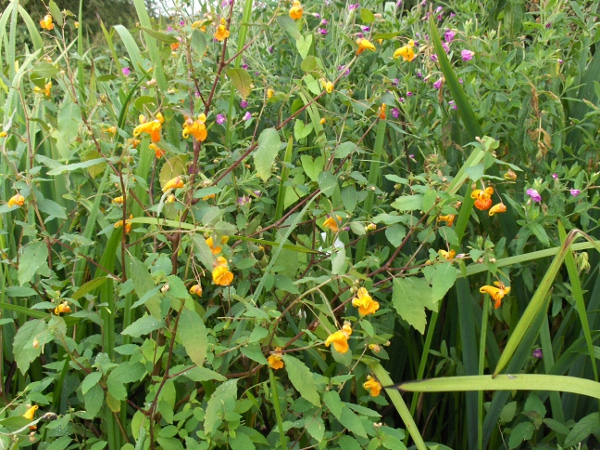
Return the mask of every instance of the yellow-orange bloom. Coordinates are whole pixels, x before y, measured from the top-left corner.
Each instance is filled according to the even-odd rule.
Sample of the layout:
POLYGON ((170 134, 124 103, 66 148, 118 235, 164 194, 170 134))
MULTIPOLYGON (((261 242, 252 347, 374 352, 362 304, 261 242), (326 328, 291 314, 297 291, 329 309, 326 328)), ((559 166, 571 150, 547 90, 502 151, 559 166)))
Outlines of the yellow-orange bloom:
POLYGON ((497 213, 502 213, 506 212, 507 209, 505 204, 503 203, 499 203, 495 205, 488 211, 489 216, 492 216, 497 213))
POLYGON ((339 353, 345 353, 349 350, 348 339, 352 333, 352 329, 349 322, 345 322, 341 330, 337 331, 329 336, 325 342, 325 346, 328 347, 333 344, 335 350, 339 353))
POLYGON ((268 363, 270 367, 274 370, 278 370, 284 367, 284 363, 282 359, 282 353, 281 348, 277 347, 268 358, 268 363))
POLYGON ((8 204, 9 207, 18 206, 23 206, 24 204, 25 198, 20 194, 16 194, 9 199, 8 204))
POLYGON ((342 219, 342 217, 336 214, 335 219, 332 215, 326 219, 323 224, 323 227, 327 228, 334 232, 338 232, 339 228, 339 224, 341 223, 342 219))
POLYGON ((38 94, 45 95, 46 97, 50 97, 51 93, 52 83, 51 81, 47 83, 46 82, 44 89, 42 89, 36 86, 35 88, 34 86, 34 92, 38 94))
POLYGON ((59 315, 65 313, 70 313, 71 311, 71 309, 67 301, 64 301, 54 309, 54 313, 55 315, 59 315))
POLYGON ((402 57, 404 62, 405 61, 410 61, 414 60, 415 56, 414 47, 414 41, 410 40, 408 44, 403 46, 399 48, 394 52, 393 57, 396 58, 402 57))
POLYGON ((266 92, 267 98, 270 99, 272 98, 275 92, 272 88, 268 88, 266 92))
POLYGON ((456 255, 456 251, 454 250, 447 251, 443 250, 439 250, 438 253, 439 255, 447 260, 453 260, 456 255))
POLYGON ((172 51, 176 51, 179 48, 180 44, 179 42, 175 42, 177 43, 172 43, 171 46, 172 51))
POLYGON ((488 210, 492 205, 492 201, 491 197, 494 193, 494 189, 492 187, 488 187, 483 190, 477 189, 472 191, 471 196, 472 199, 475 199, 474 205, 477 209, 482 210, 488 210))
POLYGON ((121 205, 122 203, 123 205, 124 200, 123 196, 121 196, 114 198, 112 201, 113 203, 121 205))
MULTIPOLYGON (((33 421, 35 418, 35 412, 39 409, 38 405, 33 405, 33 406, 26 410, 22 417, 26 418, 28 420, 33 421)), ((34 425, 33 425, 28 428, 33 431, 34 431, 38 428, 34 425)))
POLYGON ((206 118, 205 114, 200 114, 197 120, 193 121, 191 118, 187 118, 184 124, 182 134, 183 138, 187 139, 191 133, 196 140, 201 142, 207 139, 207 132, 205 124, 206 118))
POLYGON ((163 155, 164 156, 166 152, 161 148, 156 145, 157 144, 152 143, 150 144, 149 145, 149 149, 154 150, 156 159, 160 159, 163 155))
POLYGON ((222 18, 221 21, 220 25, 218 25, 216 30, 213 37, 219 41, 223 41, 230 36, 230 32, 226 27, 226 21, 222 18))
POLYGON ((162 190, 165 193, 170 190, 173 189, 182 188, 184 187, 184 183, 181 177, 177 176, 166 183, 162 190))
MULTIPOLYGON (((131 219, 133 219, 133 215, 130 215, 130 218, 125 221, 125 232, 127 235, 131 231, 132 225, 130 222, 131 219)), ((120 220, 115 223, 114 228, 118 228, 123 226, 123 220, 120 220)))
POLYGON ((203 289, 202 288, 199 284, 194 284, 196 285, 191 286, 189 290, 189 293, 193 295, 197 295, 200 297, 201 297, 203 293, 203 289))
POLYGON ((370 395, 374 397, 378 396, 381 392, 382 386, 376 379, 369 375, 367 376, 367 380, 363 385, 363 386, 366 390, 370 391, 370 395))
POLYGON ((233 279, 233 274, 226 265, 219 265, 214 268, 212 272, 213 282, 218 285, 223 286, 228 286, 232 283, 233 279))
POLYGON ((289 15, 293 20, 297 20, 303 17, 303 8, 299 0, 294 0, 293 4, 289 11, 289 15))
POLYGON ((366 50, 375 51, 376 51, 376 49, 374 45, 369 41, 368 40, 363 38, 359 38, 356 42, 358 46, 358 49, 356 54, 359 55, 366 50))
POLYGON ((481 293, 486 293, 490 295, 494 301, 494 308, 496 309, 500 307, 502 302, 502 299, 510 292, 511 288, 506 286, 501 282, 497 281, 493 283, 496 287, 488 285, 483 286, 479 289, 481 293))
POLYGON ((356 297, 352 301, 353 306, 357 307, 360 315, 363 316, 374 314, 378 310, 380 306, 378 302, 372 299, 367 290, 363 286, 357 290, 356 297))
POLYGON ((453 214, 447 214, 449 215, 444 215, 440 216, 437 218, 437 222, 446 222, 446 225, 450 227, 451 225, 452 227, 455 217, 455 215, 453 214))
POLYGON ((517 179, 517 175, 514 171, 509 169, 503 176, 503 178, 510 181, 514 181, 517 179))
POLYGON ((222 248, 219 246, 214 244, 212 236, 210 237, 208 237, 205 241, 206 243, 209 247, 210 248, 213 255, 217 255, 221 253, 222 252, 222 248))
POLYGON ((39 22, 42 29, 45 29, 49 31, 54 29, 54 26, 52 16, 48 14, 39 22))
POLYGON ((117 133, 117 128, 118 127, 114 126, 103 127, 103 132, 114 135, 117 133))
POLYGON ((168 203, 173 203, 177 200, 176 199, 175 195, 171 194, 166 198, 165 202, 168 203))
POLYGON ((323 78, 321 80, 321 85, 323 89, 325 89, 328 94, 332 92, 333 92, 335 86, 334 83, 323 78))
POLYGON ((138 137, 141 133, 148 133, 150 136, 153 143, 159 142, 161 138, 160 132, 162 128, 162 124, 164 123, 164 118, 161 113, 157 113, 156 119, 148 122, 144 116, 140 116, 140 124, 133 131, 134 137, 138 137))
POLYGON ((386 112, 387 106, 385 103, 381 105, 378 112, 378 117, 381 119, 386 119, 386 112))
POLYGON ((3 138, 7 136, 8 135, 7 131, 0 131, 0 138, 3 138))

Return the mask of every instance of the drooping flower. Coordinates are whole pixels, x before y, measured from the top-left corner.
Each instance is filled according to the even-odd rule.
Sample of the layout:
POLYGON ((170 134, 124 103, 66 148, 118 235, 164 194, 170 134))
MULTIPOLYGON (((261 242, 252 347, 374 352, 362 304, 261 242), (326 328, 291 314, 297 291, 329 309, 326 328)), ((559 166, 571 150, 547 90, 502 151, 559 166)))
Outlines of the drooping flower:
POLYGON ((573 189, 575 188, 571 189, 570 190, 570 194, 574 197, 578 196, 581 192, 579 189, 573 189))
POLYGON ((228 286, 232 283, 233 279, 233 273, 229 269, 227 265, 218 265, 213 269, 212 274, 213 282, 218 285, 223 286, 228 286))
POLYGON ((451 227, 453 224, 455 217, 455 215, 453 214, 449 214, 447 215, 442 215, 437 218, 437 222, 446 222, 446 226, 451 227))
POLYGON ((366 50, 375 51, 376 51, 376 49, 374 45, 369 41, 368 40, 363 38, 359 38, 356 42, 358 46, 358 50, 357 50, 356 54, 359 55, 366 50))
POLYGON ((175 42, 177 43, 172 43, 171 45, 171 49, 172 51, 176 51, 179 48, 180 44, 179 42, 175 42))
POLYGON ((442 257, 449 261, 453 260, 456 255, 456 251, 454 250, 447 251, 442 249, 440 249, 439 251, 438 249, 438 254, 442 257))
MULTIPOLYGON (((35 418, 35 412, 39 409, 38 405, 34 405, 29 408, 25 412, 22 417, 23 417, 28 420, 33 421, 35 418)), ((33 431, 37 430, 37 427, 34 425, 30 426, 29 425, 29 429, 33 431)))
POLYGON ((52 18, 51 14, 47 14, 39 23, 40 23, 41 28, 49 31, 54 29, 53 19, 52 18))
POLYGON ((203 142, 207 137, 207 132, 205 124, 206 120, 205 114, 200 114, 194 122, 191 118, 187 118, 183 126, 182 135, 185 140, 191 135, 198 141, 203 142))
POLYGON ((527 189, 526 194, 531 197, 531 200, 538 203, 542 200, 541 196, 537 190, 530 188, 531 189, 527 189))
POLYGON ((115 197, 112 201, 113 203, 121 205, 123 204, 124 200, 123 196, 117 196, 119 197, 115 197))
POLYGON ((415 45, 413 40, 410 40, 407 44, 399 48, 394 52, 393 57, 396 58, 402 57, 404 61, 413 61, 415 57, 414 46, 415 45))
POLYGON ((479 189, 473 190, 471 194, 471 198, 475 200, 474 205, 477 209, 482 210, 487 210, 491 207, 493 202, 491 198, 495 190, 491 187, 488 187, 483 190, 479 189))
POLYGON ((437 81, 433 83, 433 87, 438 90, 440 89, 444 80, 443 76, 442 78, 441 76, 437 81))
POLYGON ((328 30, 324 28, 319 28, 318 27, 317 32, 322 35, 326 35, 328 34, 328 30))
POLYGON ((58 315, 71 312, 71 309, 67 301, 64 301, 54 309, 54 314, 57 315, 58 315))
POLYGON ((38 87, 34 87, 34 92, 41 95, 45 95, 46 97, 50 97, 51 93, 52 83, 51 81, 47 83, 46 82, 44 89, 38 87))
POLYGON ((240 103, 240 107, 245 109, 246 108, 248 107, 248 102, 246 100, 242 100, 240 103))
POLYGON ((378 111, 378 117, 383 120, 386 119, 386 114, 387 106, 384 102, 380 107, 378 111))
POLYGON ((517 179, 517 175, 513 170, 509 169, 503 176, 503 178, 509 181, 514 181, 517 179))
MULTIPOLYGON (((132 225, 130 221, 133 219, 133 215, 130 215, 130 218, 125 221, 125 232, 127 235, 131 231, 132 225)), ((114 228, 119 228, 123 226, 123 220, 120 220, 115 223, 114 228)))
POLYGON ((324 88, 328 94, 332 92, 334 89, 334 83, 330 81, 327 81, 325 84, 324 88))
POLYGON ((509 293, 511 289, 510 287, 506 287, 502 282, 497 281, 493 283, 495 286, 486 285, 481 287, 480 290, 481 293, 486 293, 490 295, 494 301, 494 308, 497 309, 501 306, 502 300, 509 293))
POLYGON ((199 296, 200 297, 202 296, 203 292, 202 286, 198 284, 194 284, 194 285, 190 287, 189 292, 190 294, 199 296))
POLYGON ((505 204, 503 203, 499 203, 491 207, 491 208, 488 213, 490 217, 497 213, 502 213, 506 212, 507 209, 505 204))
POLYGON ((222 248, 219 246, 214 244, 214 242, 212 236, 209 236, 209 237, 205 239, 205 241, 209 248, 210 248, 213 255, 217 255, 221 253, 222 252, 222 248))
POLYGON ((293 20, 297 20, 302 18, 303 14, 303 8, 299 0, 294 0, 293 4, 289 11, 289 15, 293 20))
POLYGON ((364 384, 363 382, 363 386, 366 390, 370 391, 370 395, 374 397, 378 396, 381 392, 382 386, 375 378, 370 375, 367 376, 367 380, 364 384))
POLYGON ((325 342, 325 346, 328 347, 333 344, 335 350, 339 353, 346 353, 349 349, 348 340, 353 331, 349 322, 345 322, 341 330, 339 330, 330 335, 325 342))
POLYGON ((160 132, 162 128, 162 124, 164 123, 164 118, 161 113, 157 113, 155 119, 149 122, 144 116, 140 116, 140 124, 133 131, 134 137, 138 137, 141 133, 148 133, 150 136, 153 143, 159 142, 161 138, 160 132))
POLYGON ((180 175, 168 181, 162 189, 164 193, 172 189, 182 188, 184 187, 184 183, 180 175))
POLYGON ((223 41, 230 36, 230 32, 226 27, 226 23, 225 19, 221 18, 220 25, 218 25, 216 30, 213 37, 219 41, 223 41))
POLYGON ((543 358, 543 353, 541 348, 538 348, 533 351, 532 355, 534 358, 541 359, 543 358))
POLYGON ((356 297, 352 301, 352 305, 358 308, 359 314, 362 316, 373 314, 378 310, 380 306, 378 302, 372 299, 367 290, 363 286, 357 290, 356 297))
POLYGON ((336 214, 335 219, 332 215, 326 219, 323 224, 323 227, 327 228, 334 232, 338 232, 339 230, 339 225, 342 221, 342 217, 336 214))
POLYGON ((461 51, 461 56, 463 61, 469 61, 473 58, 475 53, 472 51, 466 49, 461 51))
POLYGON ((360 4, 358 3, 354 4, 352 4, 348 5, 348 11, 352 11, 358 9, 360 6, 360 4))
POLYGON ((272 353, 268 358, 268 363, 270 367, 274 370, 278 370, 284 367, 284 363, 282 359, 282 353, 281 348, 277 347, 276 347, 274 351, 272 353))
POLYGON ((448 29, 444 34, 444 38, 447 43, 451 43, 453 41, 456 34, 456 32, 452 30, 448 29))
POLYGON ((9 207, 18 206, 20 207, 24 205, 25 198, 19 193, 13 196, 9 199, 8 204, 9 207))
POLYGON ((156 159, 159 159, 166 154, 165 150, 157 146, 156 144, 152 143, 148 146, 150 150, 154 150, 156 159))
POLYGON ((176 200, 176 196, 173 194, 169 194, 166 199, 165 202, 166 203, 174 203, 176 200))
POLYGON ((398 118, 400 113, 398 108, 392 108, 391 113, 393 118, 398 118))
POLYGON ((244 114, 243 119, 245 121, 247 121, 251 119, 252 117, 251 113, 248 111, 244 114))

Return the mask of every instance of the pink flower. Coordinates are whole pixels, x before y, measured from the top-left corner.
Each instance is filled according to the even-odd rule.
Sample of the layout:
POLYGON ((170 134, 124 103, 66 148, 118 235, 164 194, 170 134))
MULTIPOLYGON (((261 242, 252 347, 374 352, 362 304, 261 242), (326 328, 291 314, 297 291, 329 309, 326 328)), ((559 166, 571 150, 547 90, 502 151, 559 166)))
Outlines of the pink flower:
POLYGON ((452 100, 448 102, 450 103, 449 104, 453 110, 457 110, 458 109, 454 101, 452 100))
POLYGON ((123 67, 122 70, 123 75, 125 76, 129 76, 131 73, 131 69, 128 67, 123 67))
POLYGON ((320 25, 325 26, 329 25, 328 24, 328 21, 326 19, 322 19, 320 23, 320 25))
POLYGON ((242 100, 240 103, 240 107, 245 109, 246 108, 248 107, 248 102, 246 100, 242 100))
POLYGON ((571 189, 570 192, 570 194, 574 197, 578 196, 581 192, 579 189, 571 189))
POLYGON ((467 50, 466 49, 461 51, 461 56, 463 61, 469 61, 473 59, 474 53, 473 51, 467 50))
POLYGON ((528 194, 534 202, 541 202, 542 199, 541 196, 537 190, 531 188, 526 191, 527 196, 528 194))
POLYGON ((226 116, 222 114, 217 114, 215 122, 220 125, 224 124, 226 121, 226 116))
POLYGON ((352 11, 357 9, 361 6, 358 3, 356 4, 352 4, 348 5, 348 11, 352 11))
POLYGON ((318 28, 317 31, 322 35, 327 35, 328 33, 327 29, 323 28, 318 28))
POLYGON ((444 34, 444 38, 447 43, 451 43, 453 41, 456 34, 456 32, 452 30, 447 30, 444 34))
POLYGON ((443 43, 442 44, 443 48, 446 53, 449 53, 450 49, 449 48, 449 44, 445 42, 443 43))
POLYGON ((443 77, 440 77, 437 81, 433 83, 433 86, 434 88, 439 90, 441 87, 443 81, 443 77))
POLYGON ((552 176, 552 178, 556 180, 557 178, 558 180, 558 175, 557 173, 553 173, 552 176))
POLYGON ((397 118, 399 117, 399 112, 398 108, 393 108, 392 107, 391 112, 392 117, 397 118))
POLYGON ((252 117, 250 112, 246 112, 244 116, 243 115, 243 120, 246 121, 250 120, 251 118, 252 117))

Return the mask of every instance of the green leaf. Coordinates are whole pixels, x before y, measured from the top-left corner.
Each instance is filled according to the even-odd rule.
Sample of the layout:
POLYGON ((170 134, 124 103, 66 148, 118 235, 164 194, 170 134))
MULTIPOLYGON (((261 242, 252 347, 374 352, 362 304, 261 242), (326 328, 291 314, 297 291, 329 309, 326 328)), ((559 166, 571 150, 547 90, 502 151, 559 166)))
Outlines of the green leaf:
MULTIPOLYGON (((432 301, 437 302, 443 298, 446 294, 455 284, 458 274, 456 268, 449 262, 447 263, 443 262, 434 266, 433 276, 431 280, 432 288, 432 301)), ((437 311, 437 306, 435 308, 437 311)))
POLYGON ((106 385, 107 383, 108 392, 116 399, 121 401, 127 399, 127 390, 124 385, 136 381, 138 382, 142 380, 147 373, 144 365, 138 362, 134 363, 120 363, 115 369, 111 371, 107 378, 106 385))
POLYGON ((337 275, 342 275, 346 273, 347 266, 346 259, 346 254, 344 249, 341 250, 331 256, 332 266, 331 273, 337 275))
POLYGON ((430 188, 424 193, 423 198, 423 203, 422 207, 423 211, 427 212, 431 210, 435 204, 437 199, 437 193, 438 192, 433 189, 430 188))
POLYGON ((84 400, 86 412, 86 418, 91 419, 95 418, 99 413, 103 406, 105 397, 104 395, 104 391, 99 384, 95 384, 84 395, 84 400))
POLYGON ((593 433, 600 433, 600 424, 598 411, 584 417, 575 424, 566 438, 564 443, 564 447, 567 448, 575 446, 583 441, 593 433))
POLYGON ((352 437, 347 435, 342 435, 344 436, 341 436, 338 443, 340 448, 346 450, 363 450, 363 447, 359 444, 357 440, 352 437))
POLYGON ((329 172, 321 172, 318 177, 318 184, 320 189, 323 194, 330 198, 333 193, 335 188, 338 184, 337 179, 332 173, 328 171, 329 172))
POLYGON ((347 141, 342 143, 336 148, 334 152, 334 156, 337 158, 345 158, 351 154, 352 153, 356 151, 357 147, 355 143, 347 141))
POLYGON ((160 304, 160 297, 157 293, 153 294, 148 293, 156 288, 155 283, 147 268, 142 262, 132 256, 130 259, 130 275, 137 296, 141 299, 146 295, 152 295, 149 299, 144 302, 145 305, 154 318, 161 319, 160 304))
POLYGON ((150 333, 161 328, 165 326, 164 321, 158 320, 153 316, 147 315, 139 319, 134 322, 122 331, 121 334, 131 336, 136 338, 150 333))
POLYGON ((325 392, 323 396, 323 400, 325 404, 332 414, 339 420, 343 410, 344 406, 342 402, 338 392, 334 390, 330 390, 325 392))
POLYGON ((358 416, 348 408, 344 408, 341 415, 339 419, 338 419, 343 426, 355 435, 360 437, 367 438, 367 434, 363 424, 359 416, 358 416))
POLYGON ((191 41, 191 46, 197 54, 198 57, 201 58, 203 57, 207 47, 206 39, 203 33, 196 29, 192 32, 191 41))
POLYGON ((66 220, 67 216, 63 207, 62 207, 57 203, 51 200, 47 199, 42 199, 38 201, 38 206, 40 210, 49 216, 43 221, 46 223, 51 220, 55 218, 66 220))
POLYGON ((307 418, 308 423, 305 425, 306 429, 311 436, 318 442, 322 442, 325 432, 325 426, 323 420, 320 416, 318 416, 311 418, 307 418))
POLYGON ((267 359, 262 352, 259 344, 253 343, 255 344, 250 344, 246 346, 241 347, 240 352, 245 356, 252 360, 257 362, 263 365, 269 364, 267 359))
POLYGON ((49 9, 54 21, 60 27, 64 26, 63 25, 63 17, 59 7, 57 5, 54 0, 50 0, 49 5, 49 9))
POLYGON ((422 334, 425 332, 426 319, 425 308, 432 310, 437 308, 437 303, 432 302, 433 296, 433 291, 424 278, 408 277, 406 278, 395 278, 393 284, 393 290, 392 301, 395 308, 402 318, 422 334))
POLYGON ((183 375, 193 381, 198 382, 202 382, 211 380, 220 381, 226 381, 226 377, 223 376, 218 373, 204 367, 195 367, 185 372, 183 375))
POLYGON ((24 375, 29 368, 30 363, 40 356, 44 345, 52 340, 52 334, 48 331, 48 326, 44 320, 33 320, 25 322, 19 329, 14 337, 13 346, 13 352, 17 366, 24 375), (37 348, 32 345, 37 338, 37 348))
POLYGON ((295 21, 288 16, 278 16, 276 20, 280 27, 285 31, 295 40, 302 39, 302 36, 295 21))
POLYGON ((313 379, 313 375, 305 364, 297 358, 284 354, 282 357, 290 380, 295 389, 299 392, 302 397, 311 403, 316 406, 320 406, 321 404, 317 386, 313 379))
POLYGON ((175 36, 159 31, 146 27, 140 26, 139 28, 145 33, 154 38, 167 44, 179 43, 179 40, 175 36))
POLYGON ((231 81, 234 86, 238 91, 243 99, 246 99, 250 94, 252 90, 252 80, 249 74, 245 69, 237 68, 230 68, 225 70, 226 74, 231 81))
POLYGON ((207 347, 207 333, 206 328, 202 319, 196 312, 188 309, 183 309, 180 315, 179 321, 178 334, 187 353, 193 363, 200 367, 202 366, 206 357, 207 347))
POLYGON ((102 376, 102 372, 93 372, 91 373, 85 377, 81 384, 81 391, 84 396, 93 386, 97 385, 102 376))
POLYGON ((480 179, 484 176, 484 169, 485 171, 484 165, 481 163, 476 165, 464 168, 464 173, 474 182, 478 181, 480 179))
POLYGON ((98 164, 104 163, 106 162, 105 158, 96 158, 82 162, 73 164, 63 165, 57 168, 48 171, 48 175, 52 176, 73 171, 76 170, 91 167, 98 164))
POLYGON ((511 432, 508 443, 509 449, 513 449, 518 447, 525 441, 531 439, 534 430, 532 422, 523 422, 516 425, 511 432))
POLYGON ((214 256, 210 248, 203 237, 198 235, 192 236, 192 240, 194 244, 194 255, 202 264, 207 270, 211 271, 213 268, 214 256))
POLYGON ((402 225, 394 224, 388 226, 385 230, 385 235, 388 240, 392 246, 397 247, 401 244, 406 235, 406 229, 402 225))
POLYGON ((296 40, 296 46, 298 51, 300 55, 303 59, 306 58, 309 52, 313 42, 313 36, 314 35, 310 34, 304 37, 302 35, 300 38, 296 40))
POLYGON ((314 71, 320 66, 320 62, 318 58, 309 55, 302 61, 301 65, 301 69, 305 72, 310 72, 314 71))
POLYGON ((294 124, 294 136, 297 142, 298 141, 305 138, 310 135, 314 128, 312 123, 305 125, 303 121, 297 118, 294 124))
POLYGON ((375 19, 374 15, 371 11, 364 8, 363 7, 360 11, 360 17, 363 23, 368 24, 366 25, 373 23, 375 19))
POLYGON ((268 128, 262 131, 258 139, 258 147, 254 155, 254 160, 258 175, 265 183, 271 176, 271 171, 273 164, 281 146, 279 135, 275 128, 268 128))
POLYGON ((391 205, 394 208, 400 211, 423 210, 423 195, 405 195, 397 198, 391 205))
POLYGON ((320 156, 314 159, 308 155, 301 155, 301 163, 304 170, 307 176, 313 181, 317 181, 319 174, 323 171, 324 163, 324 157, 320 156))
MULTIPOLYGON (((45 243, 41 241, 29 243, 24 249, 19 262, 18 275, 18 284, 21 286, 27 282, 33 281, 34 276, 47 262, 48 251, 45 243)), ((47 272, 47 266, 45 268, 47 272)))
POLYGON ((33 297, 37 295, 37 292, 33 289, 29 287, 15 286, 6 287, 4 292, 7 297, 33 297))
POLYGON ((243 433, 236 433, 235 437, 231 438, 229 441, 229 445, 232 450, 253 450, 256 448, 250 437, 243 433))
POLYGON ((234 411, 237 397, 237 379, 232 379, 221 384, 214 392, 208 401, 206 409, 204 424, 204 431, 208 436, 212 436, 217 430, 222 421, 224 414, 228 411, 234 411))

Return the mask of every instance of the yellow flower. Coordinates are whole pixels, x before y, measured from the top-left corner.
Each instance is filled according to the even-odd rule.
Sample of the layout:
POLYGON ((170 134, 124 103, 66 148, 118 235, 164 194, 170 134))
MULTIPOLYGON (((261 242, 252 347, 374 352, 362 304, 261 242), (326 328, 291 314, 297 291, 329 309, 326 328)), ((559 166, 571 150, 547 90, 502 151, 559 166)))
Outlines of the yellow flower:
POLYGON ((71 309, 67 301, 64 301, 54 309, 54 313, 55 315, 59 315, 65 313, 70 313, 71 311, 71 309))
POLYGON ((378 396, 381 392, 382 386, 376 379, 369 375, 367 376, 367 380, 363 385, 363 386, 366 390, 370 391, 370 395, 374 397, 378 396))
POLYGON ((181 177, 177 176, 166 183, 162 190, 165 193, 170 190, 173 189, 182 188, 184 187, 184 183, 181 177))
POLYGON ((359 38, 356 42, 358 46, 358 49, 356 54, 359 55, 366 50, 375 51, 376 51, 376 49, 374 45, 369 41, 368 40, 363 38, 359 38))
MULTIPOLYGON (((33 405, 33 406, 26 410, 22 417, 26 418, 28 420, 33 421, 35 418, 35 412, 39 409, 38 405, 33 405)), ((33 425, 28 428, 33 431, 34 431, 38 428, 34 425, 33 425)))
POLYGON ((326 81, 324 88, 328 94, 332 92, 333 92, 334 88, 334 83, 330 81, 326 81))
POLYGON ((447 260, 453 260, 456 255, 456 251, 454 250, 447 251, 443 250, 439 250, 438 253, 439 255, 447 260))
POLYGON ((123 196, 121 196, 114 198, 112 201, 113 203, 121 205, 121 203, 122 205, 124 200, 123 196))
POLYGON ((8 133, 6 132, 8 131, 1 131, 0 134, 0 138, 2 138, 6 137, 8 133))
POLYGON ((161 138, 160 132, 162 128, 162 124, 164 123, 164 118, 161 113, 157 113, 155 120, 149 121, 142 115, 140 117, 140 124, 133 131, 134 137, 138 137, 141 133, 148 133, 150 136, 153 143, 159 142, 161 138))
MULTIPOLYGON (((130 222, 131 219, 133 219, 133 215, 130 215, 130 218, 125 221, 125 232, 127 235, 131 231, 132 225, 130 222)), ((123 220, 119 220, 119 221, 115 223, 114 227, 115 229, 123 226, 123 220)))
POLYGON ((213 269, 212 275, 214 283, 221 286, 228 286, 232 283, 233 279, 233 273, 229 271, 229 268, 225 265, 219 265, 213 269))
POLYGON ((381 347, 377 344, 373 343, 374 344, 369 344, 368 347, 370 350, 377 354, 378 353, 381 351, 381 347))
POLYGON ((117 133, 117 128, 118 127, 114 126, 103 127, 103 132, 114 135, 117 133))
POLYGON ((52 16, 48 14, 39 22, 42 29, 45 29, 49 31, 55 28, 54 27, 52 16))
POLYGON ((495 205, 488 211, 489 216, 492 216, 497 213, 502 213, 506 212, 507 209, 505 204, 501 203, 499 203, 495 205))
POLYGON ((352 329, 349 322, 345 322, 341 330, 337 331, 329 336, 325 342, 325 346, 328 347, 332 344, 338 353, 345 353, 349 350, 349 346, 347 341, 352 333, 352 329))
POLYGON ((46 82, 44 89, 42 89, 36 86, 35 88, 34 86, 34 92, 38 94, 42 94, 46 96, 46 97, 50 97, 51 93, 52 83, 51 81, 47 83, 46 82))
POLYGON ((217 257, 215 262, 213 264, 215 267, 220 266, 228 266, 227 260, 222 256, 218 256, 220 257, 217 257))
POLYGON ((166 152, 161 148, 156 145, 157 144, 152 143, 150 144, 149 145, 149 149, 154 150, 156 159, 160 159, 163 155, 164 156, 166 152))
POLYGON ((326 219, 323 224, 323 227, 327 228, 334 232, 338 232, 339 228, 339 224, 341 223, 342 219, 342 217, 336 214, 335 219, 332 215, 326 219))
POLYGON ((320 124, 323 125, 326 123, 326 119, 325 118, 321 118, 320 120, 320 124))
POLYGON ((175 195, 171 194, 166 198, 165 202, 168 203, 173 203, 177 200, 176 199, 175 195))
POLYGON ((212 236, 210 237, 208 237, 205 241, 206 243, 209 247, 210 248, 213 255, 217 255, 221 253, 222 252, 222 248, 219 246, 214 244, 212 236))
POLYGON ((289 15, 293 20, 297 20, 303 17, 303 8, 299 0, 294 0, 292 6, 289 11, 289 15))
POLYGON ((281 348, 277 347, 268 358, 268 363, 270 367, 274 370, 278 370, 284 367, 284 363, 281 357, 282 353, 281 348))
POLYGON ((200 297, 201 297, 203 293, 203 289, 202 288, 199 284, 194 284, 196 285, 191 286, 189 290, 189 293, 193 295, 197 295, 200 297))
POLYGON ((268 88, 266 92, 267 98, 270 99, 272 98, 275 92, 272 88, 268 88))
POLYGON ((500 307, 502 302, 502 299, 510 292, 511 288, 506 286, 501 282, 497 281, 493 283, 496 287, 488 285, 483 286, 479 289, 481 293, 486 293, 490 295, 494 301, 494 308, 496 309, 500 307))
POLYGON ((359 314, 362 316, 373 314, 378 310, 380 306, 378 302, 372 299, 367 290, 363 286, 357 290, 356 297, 352 301, 352 305, 358 308, 359 314))
POLYGON ((492 187, 488 187, 483 190, 479 189, 473 190, 471 194, 471 198, 475 200, 474 205, 477 209, 482 210, 488 210, 492 205, 492 201, 491 197, 494 193, 494 189, 492 187))
POLYGON ((442 221, 446 222, 446 225, 450 227, 451 225, 452 227, 455 217, 455 215, 453 214, 447 214, 449 215, 444 215, 440 216, 437 218, 437 222, 441 222, 442 221))
POLYGON ((414 41, 410 40, 408 44, 403 46, 399 48, 394 52, 393 57, 396 58, 402 57, 404 62, 405 61, 410 61, 414 60, 415 56, 414 47, 414 41))
POLYGON ((200 114, 197 120, 193 121, 189 118, 187 118, 184 124, 182 134, 183 138, 186 139, 188 138, 190 134, 193 135, 196 140, 202 142, 207 139, 207 132, 205 124, 206 118, 205 114, 200 114))
POLYGON ((74 21, 74 25, 76 29, 78 29, 80 24, 79 23, 78 21, 74 21))
POLYGON ((23 206, 24 204, 25 198, 20 194, 16 194, 9 199, 8 204, 9 207, 18 206, 23 206))
POLYGON ((503 176, 503 178, 510 181, 514 181, 517 179, 517 175, 514 171, 509 169, 503 176))
POLYGON ((216 30, 213 37, 219 41, 223 41, 230 36, 230 32, 226 27, 226 22, 222 17, 220 25, 218 25, 216 30))
POLYGON ((380 119, 386 119, 386 112, 387 106, 385 103, 381 105, 378 112, 378 115, 380 119))

